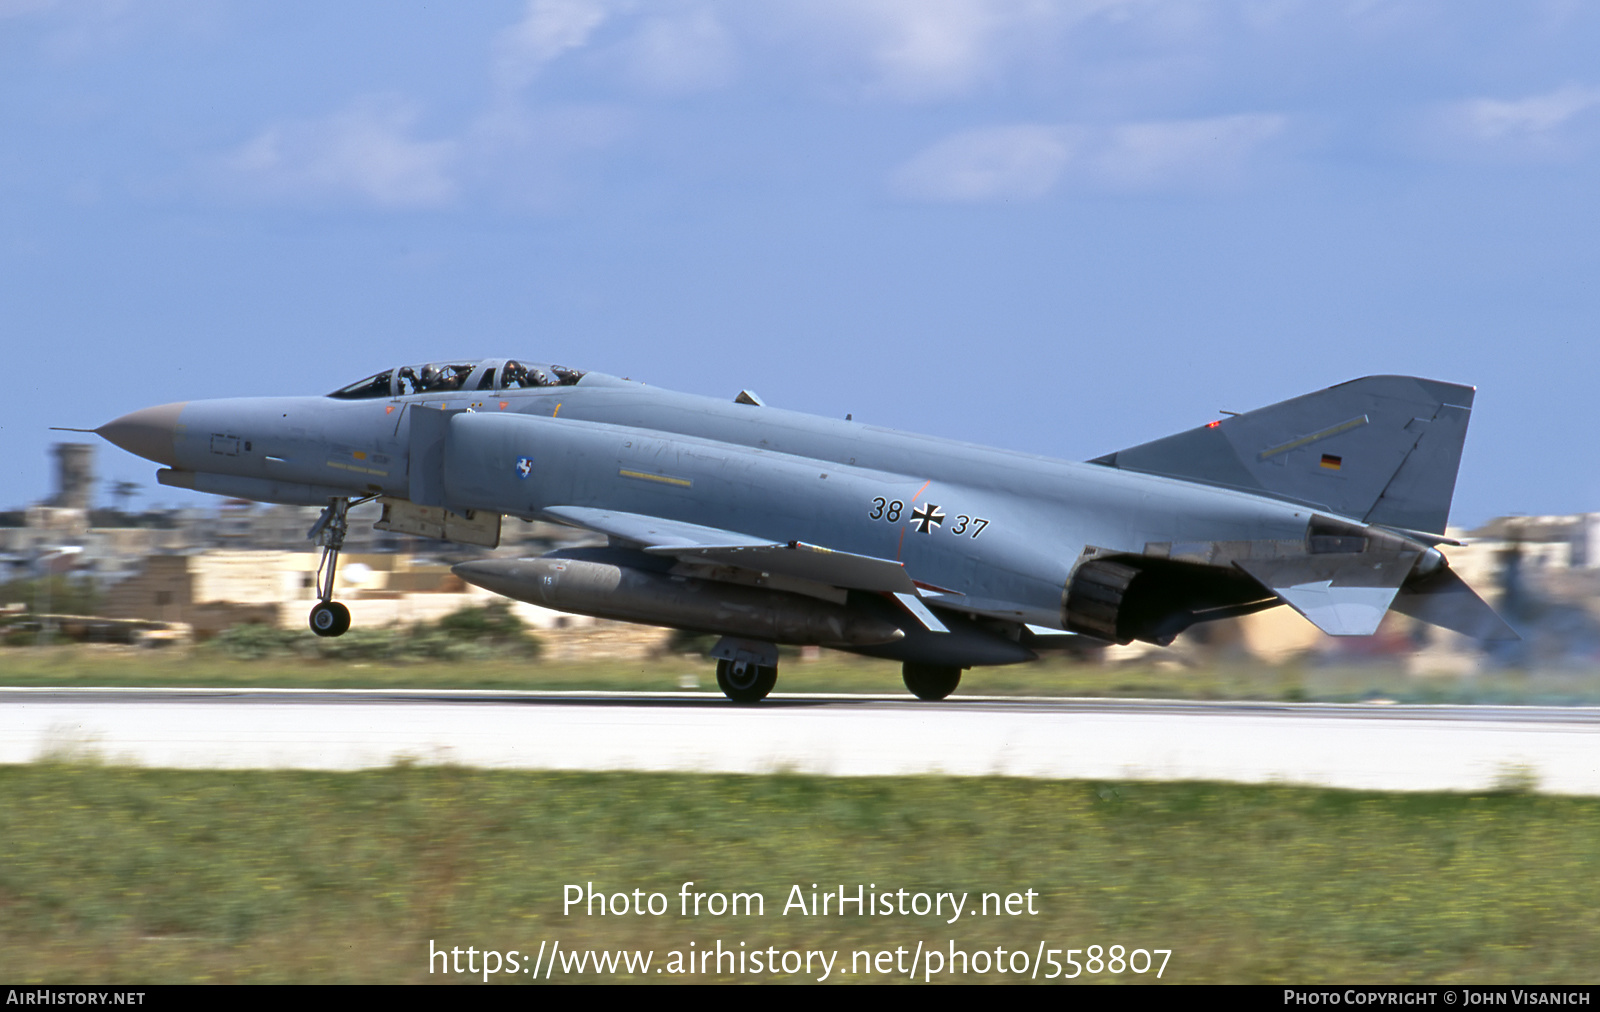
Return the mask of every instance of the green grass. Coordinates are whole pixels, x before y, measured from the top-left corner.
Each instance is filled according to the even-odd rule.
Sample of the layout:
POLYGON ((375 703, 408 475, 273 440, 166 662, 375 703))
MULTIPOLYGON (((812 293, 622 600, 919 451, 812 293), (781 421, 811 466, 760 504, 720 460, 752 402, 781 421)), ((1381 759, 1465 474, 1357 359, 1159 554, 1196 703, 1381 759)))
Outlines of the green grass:
POLYGON ((429 944, 532 953, 546 939, 571 948, 649 948, 657 953, 711 945, 841 950, 929 945, 995 950, 1123 945, 1175 950, 1164 979, 1179 982, 1579 982, 1593 979, 1600 942, 1600 800, 1526 795, 1388 795, 1281 787, 928 778, 876 779, 496 772, 420 767, 358 773, 156 771, 68 765, 0 767, 0 978, 31 982, 312 981, 427 982, 429 944), (808 918, 780 913, 791 884, 973 892, 1037 890, 1038 916, 967 918, 949 926, 935 916, 808 918), (671 896, 674 913, 661 917, 562 916, 562 886, 589 882, 607 892, 642 890, 671 896), (677 917, 676 895, 685 880, 706 891, 761 891, 768 903, 764 917, 677 917))
MULTIPOLYGON (((240 661, 209 647, 142 650, 132 648, 66 647, 0 649, 0 686, 219 686, 674 691, 690 681, 702 690, 715 692, 714 662, 690 655, 631 661, 561 662, 488 650, 471 659, 409 661, 279 657, 240 661)), ((1462 702, 1600 704, 1600 671, 1490 671, 1474 675, 1414 677, 1391 665, 1328 667, 1308 665, 1269 666, 1221 662, 1194 668, 1147 666, 1117 667, 1052 658, 1029 664, 966 671, 958 694, 1338 701, 1384 698, 1404 702, 1462 702)), ((897 664, 826 651, 813 662, 787 655, 780 665, 779 692, 904 693, 897 664)))

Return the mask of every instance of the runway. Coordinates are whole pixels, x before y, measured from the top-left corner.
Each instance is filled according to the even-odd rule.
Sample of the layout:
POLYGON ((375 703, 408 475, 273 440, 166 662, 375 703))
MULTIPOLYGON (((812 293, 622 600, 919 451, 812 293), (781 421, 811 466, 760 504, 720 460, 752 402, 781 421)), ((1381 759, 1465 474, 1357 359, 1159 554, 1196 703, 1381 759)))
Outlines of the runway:
POLYGON ((889 696, 777 695, 755 707, 737 706, 712 693, 576 693, 446 691, 0 688, 0 763, 23 763, 54 757, 169 768, 279 768, 348 770, 403 763, 449 763, 488 768, 766 773, 786 771, 848 776, 931 774, 1120 780, 1201 780, 1275 782, 1377 790, 1481 790, 1514 785, 1557 794, 1600 795, 1600 707, 1433 706, 963 697, 932 705, 889 696))

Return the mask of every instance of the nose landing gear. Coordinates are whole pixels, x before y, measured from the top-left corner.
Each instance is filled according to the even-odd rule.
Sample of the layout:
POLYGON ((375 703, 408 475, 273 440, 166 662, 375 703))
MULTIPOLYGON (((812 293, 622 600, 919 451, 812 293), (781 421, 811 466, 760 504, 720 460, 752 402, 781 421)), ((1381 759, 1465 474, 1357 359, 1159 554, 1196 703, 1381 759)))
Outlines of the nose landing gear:
POLYGON ((319 602, 311 611, 309 620, 312 631, 318 635, 328 637, 341 635, 350 628, 351 618, 348 608, 341 603, 334 601, 319 602))
POLYGON ((320 637, 338 637, 350 629, 351 617, 347 606, 332 600, 338 557, 348 530, 347 513, 352 501, 347 498, 337 498, 332 500, 308 533, 308 538, 315 539, 323 548, 321 561, 317 570, 317 590, 319 601, 310 612, 309 621, 311 630, 320 637))

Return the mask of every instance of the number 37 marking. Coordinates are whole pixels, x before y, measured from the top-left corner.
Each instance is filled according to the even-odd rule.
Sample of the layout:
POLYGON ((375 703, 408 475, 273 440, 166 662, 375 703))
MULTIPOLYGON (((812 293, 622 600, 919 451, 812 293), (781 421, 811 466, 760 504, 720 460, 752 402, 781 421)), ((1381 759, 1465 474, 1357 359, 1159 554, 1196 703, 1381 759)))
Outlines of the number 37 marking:
POLYGON ((965 535, 969 524, 974 526, 970 536, 975 539, 989 523, 987 519, 957 515, 957 524, 951 528, 951 533, 958 536, 965 535))

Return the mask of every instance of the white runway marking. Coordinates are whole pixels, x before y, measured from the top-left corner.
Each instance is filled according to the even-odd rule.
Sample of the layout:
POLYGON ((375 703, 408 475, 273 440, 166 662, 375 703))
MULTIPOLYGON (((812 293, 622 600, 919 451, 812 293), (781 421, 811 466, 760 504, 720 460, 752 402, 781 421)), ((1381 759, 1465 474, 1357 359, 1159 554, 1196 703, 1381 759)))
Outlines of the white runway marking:
POLYGON ((910 703, 882 697, 776 697, 757 707, 739 707, 707 694, 312 691, 302 690, 0 689, 0 763, 24 763, 50 756, 77 756, 152 767, 358 769, 409 761, 493 768, 768 773, 781 770, 847 776, 922 774, 993 775, 1045 778, 1199 780, 1290 783, 1377 790, 1483 790, 1519 782, 1553 794, 1600 795, 1600 708, 1205 703, 1111 700, 958 700, 940 704, 910 703))

